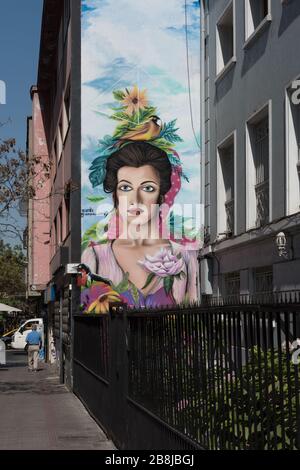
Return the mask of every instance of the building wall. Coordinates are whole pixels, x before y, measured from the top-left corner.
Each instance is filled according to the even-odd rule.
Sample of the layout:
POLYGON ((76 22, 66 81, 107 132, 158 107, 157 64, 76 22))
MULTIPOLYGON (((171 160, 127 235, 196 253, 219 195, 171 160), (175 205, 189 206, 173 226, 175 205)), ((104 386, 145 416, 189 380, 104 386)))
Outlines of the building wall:
POLYGON ((39 157, 41 160, 40 164, 36 164, 35 175, 33 180, 35 189, 35 196, 30 202, 29 211, 30 209, 30 242, 31 260, 30 279, 29 281, 32 291, 43 291, 47 285, 50 279, 49 257, 50 257, 48 241, 49 241, 49 223, 50 211, 49 202, 50 182, 42 165, 48 165, 49 158, 44 125, 42 114, 42 102, 37 90, 33 88, 32 93, 32 116, 31 132, 32 140, 31 151, 33 158, 39 157))
MULTIPOLYGON (((138 0, 120 3, 121 17, 115 12, 115 0, 105 2, 88 0, 84 4, 82 15, 82 160, 82 261, 94 275, 110 280, 111 286, 121 286, 118 300, 126 301, 128 305, 138 307, 158 307, 196 301, 198 297, 198 266, 197 255, 201 241, 200 174, 200 95, 200 12, 199 3, 174 0, 153 2, 154 16, 149 15, 148 8, 138 0), (105 182, 113 178, 117 183, 118 172, 113 162, 116 157, 123 158, 116 151, 124 152, 126 144, 129 153, 124 178, 132 185, 135 180, 136 166, 140 165, 145 180, 152 181, 151 172, 155 164, 143 165, 135 158, 141 151, 145 159, 148 149, 158 149, 166 152, 159 157, 160 165, 169 162, 171 169, 163 174, 160 170, 160 190, 156 193, 153 187, 152 210, 140 217, 132 217, 129 210, 121 209, 125 199, 116 184, 108 190, 105 182), (149 256, 158 257, 161 247, 182 255, 184 277, 169 275, 165 281, 153 275, 149 282, 149 271, 137 261, 149 256), (164 207, 159 218, 153 210, 154 203, 162 206, 163 201, 164 207), (123 239, 128 241, 123 243, 121 260, 116 253, 123 239), (155 132, 140 132, 142 125, 145 129, 155 127, 155 132), (144 237, 142 245, 132 240, 144 237), (128 32, 124 37, 119 35, 120 30, 128 32), (169 189, 164 192, 162 180, 169 189), (135 135, 127 134, 130 128, 135 135), (134 20, 140 15, 140 23, 134 20), (114 230, 119 224, 120 230, 114 230)), ((95 287, 88 281, 82 288, 82 310, 91 312, 109 311, 108 300, 95 302, 92 296, 95 287)), ((141 186, 138 191, 129 188, 127 201, 134 208, 146 203, 141 186)))
MULTIPOLYGON (((67 263, 80 263, 80 222, 81 218, 80 205, 80 22, 81 0, 45 0, 42 21, 38 78, 36 89, 34 96, 33 117, 39 125, 43 124, 46 138, 41 143, 38 126, 32 132, 35 142, 45 145, 44 153, 49 155, 51 167, 47 201, 48 215, 48 225, 43 246, 42 250, 39 254, 39 261, 46 266, 49 274, 45 287, 44 296, 48 309, 48 339, 49 361, 56 359, 62 381, 72 388, 72 305, 76 306, 76 287, 72 278, 66 274, 67 263), (37 105, 38 101, 44 103, 40 110, 37 105)), ((28 230, 34 233, 34 226, 28 230)), ((32 212, 37 213, 37 205, 32 212)), ((37 249, 33 248, 34 254, 37 249)))
MULTIPOLYGON (((209 4, 206 26, 206 86, 204 106, 205 110, 205 133, 206 199, 206 242, 203 255, 212 258, 214 281, 213 285, 215 295, 223 289, 219 273, 249 269, 250 276, 252 267, 273 265, 273 289, 293 289, 296 284, 290 273, 288 283, 285 275, 289 261, 294 266, 298 255, 296 249, 288 250, 287 259, 279 258, 274 239, 279 230, 287 231, 288 244, 294 243, 297 247, 298 240, 295 236, 299 230, 297 215, 287 218, 286 151, 286 90, 300 74, 299 50, 298 43, 300 23, 300 3, 292 0, 287 2, 275 1, 270 2, 272 20, 267 22, 264 28, 254 38, 251 43, 245 46, 245 1, 233 0, 234 10, 236 61, 221 78, 217 78, 216 59, 216 45, 217 41, 216 26, 225 9, 231 2, 227 0, 216 0, 203 3, 209 4), (247 205, 247 180, 248 176, 246 162, 246 124, 250 117, 269 102, 270 114, 270 223, 259 229, 250 230, 246 223, 247 205), (235 230, 232 238, 225 241, 218 228, 218 196, 219 188, 217 146, 235 130, 236 137, 235 178, 235 230), (286 220, 282 224, 278 223, 281 219, 286 220)), ((252 289, 250 280, 247 289, 252 289)))
MULTIPOLYGON (((28 200, 27 224, 28 229, 27 234, 27 257, 28 261, 27 274, 27 291, 29 296, 33 282, 33 262, 32 264, 33 258, 33 219, 32 200, 28 200)), ((28 117, 27 120, 27 158, 29 162, 32 157, 32 117, 28 117)))

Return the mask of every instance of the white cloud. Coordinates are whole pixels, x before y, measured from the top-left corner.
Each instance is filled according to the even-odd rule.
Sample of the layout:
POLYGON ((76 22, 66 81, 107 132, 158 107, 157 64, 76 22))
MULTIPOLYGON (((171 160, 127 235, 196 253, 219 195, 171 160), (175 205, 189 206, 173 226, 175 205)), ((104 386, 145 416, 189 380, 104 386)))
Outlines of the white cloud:
POLYGON ((81 186, 86 188, 92 190, 92 186, 89 180, 89 163, 83 159, 82 158, 81 165, 81 186))

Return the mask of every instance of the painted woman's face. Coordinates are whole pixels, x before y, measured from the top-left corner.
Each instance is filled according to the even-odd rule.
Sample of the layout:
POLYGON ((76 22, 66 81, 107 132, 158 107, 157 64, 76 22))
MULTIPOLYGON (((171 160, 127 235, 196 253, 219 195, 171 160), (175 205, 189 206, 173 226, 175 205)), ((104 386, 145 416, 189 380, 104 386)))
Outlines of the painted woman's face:
POLYGON ((119 213, 123 220, 127 220, 128 224, 143 225, 153 219, 158 212, 158 203, 160 192, 160 177, 154 168, 150 165, 145 165, 137 168, 126 166, 122 167, 118 172, 117 199, 119 213))

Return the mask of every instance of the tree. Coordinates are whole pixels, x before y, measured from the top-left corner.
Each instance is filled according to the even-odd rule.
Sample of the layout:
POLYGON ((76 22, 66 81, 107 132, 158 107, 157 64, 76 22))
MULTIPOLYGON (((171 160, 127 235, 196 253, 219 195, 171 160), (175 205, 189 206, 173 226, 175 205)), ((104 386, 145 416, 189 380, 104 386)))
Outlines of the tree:
POLYGON ((25 273, 26 260, 24 255, 20 246, 12 247, 0 240, 0 303, 13 303, 13 306, 18 307, 18 305, 23 304, 26 296, 25 273))
MULTIPOLYGON (((17 308, 23 311, 23 314, 28 314, 31 307, 27 304, 26 297, 25 272, 26 263, 24 255, 20 246, 12 247, 0 240, 0 302, 17 308)), ((8 330, 14 327, 19 321, 15 318, 7 318, 6 315, 0 315, 0 332, 3 332, 4 329, 8 330)))
POLYGON ((33 156, 28 160, 25 153, 17 149, 15 139, 10 139, 4 140, 0 139, 0 237, 4 234, 7 236, 17 237, 22 241, 22 235, 21 230, 13 219, 13 212, 19 209, 20 205, 28 202, 28 200, 34 198, 36 193, 36 181, 41 186, 50 176, 50 164, 42 162, 42 156, 33 156))

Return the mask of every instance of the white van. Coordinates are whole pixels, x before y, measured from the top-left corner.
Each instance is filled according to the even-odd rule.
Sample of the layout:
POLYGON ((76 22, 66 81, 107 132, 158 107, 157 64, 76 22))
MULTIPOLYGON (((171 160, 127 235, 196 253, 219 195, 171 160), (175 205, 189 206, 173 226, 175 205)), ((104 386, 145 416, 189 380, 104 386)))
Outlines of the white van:
POLYGON ((44 330, 43 319, 41 318, 36 318, 34 319, 30 319, 23 323, 18 329, 13 336, 11 343, 11 347, 14 349, 24 349, 26 345, 26 341, 27 335, 32 331, 32 327, 35 323, 37 325, 37 329, 41 334, 42 340, 44 344, 44 330))

